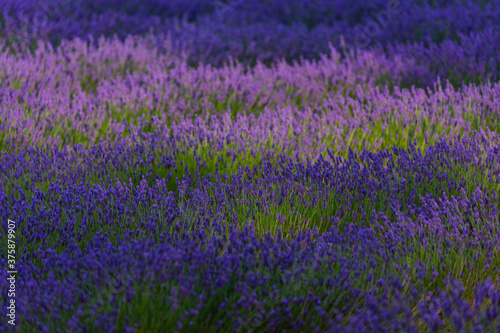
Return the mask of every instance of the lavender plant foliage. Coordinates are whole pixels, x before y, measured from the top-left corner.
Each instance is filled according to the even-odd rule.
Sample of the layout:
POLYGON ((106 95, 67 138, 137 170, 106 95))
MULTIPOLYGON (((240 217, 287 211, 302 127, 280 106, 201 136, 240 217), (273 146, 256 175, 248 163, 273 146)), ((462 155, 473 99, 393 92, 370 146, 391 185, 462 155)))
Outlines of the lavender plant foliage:
MULTIPOLYGON (((403 332, 500 332, 500 179, 498 10, 495 2, 398 1, 282 1, 194 2, 114 1, 23 0, 2 2, 0 69, 0 221, 5 231, 9 220, 16 220, 16 327, 0 320, 0 331, 24 332, 403 332), (362 40, 374 21, 378 20, 379 30, 362 40)), ((2 310, 9 304, 6 242, 2 240, 0 248, 2 310)))

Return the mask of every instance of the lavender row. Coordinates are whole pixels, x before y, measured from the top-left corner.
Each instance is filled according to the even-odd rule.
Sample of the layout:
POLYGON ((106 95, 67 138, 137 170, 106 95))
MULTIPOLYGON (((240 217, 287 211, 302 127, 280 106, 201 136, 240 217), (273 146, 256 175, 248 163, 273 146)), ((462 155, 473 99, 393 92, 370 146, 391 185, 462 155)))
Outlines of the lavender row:
POLYGON ((227 238, 205 238, 202 231, 189 237, 166 237, 161 244, 129 238, 111 243, 106 235, 96 235, 89 247, 81 250, 77 244, 71 244, 61 253, 51 250, 41 250, 32 256, 42 268, 37 268, 32 262, 23 260, 18 266, 24 273, 18 282, 22 295, 18 301, 21 321, 17 331, 58 332, 62 327, 74 331, 151 331, 186 332, 203 329, 212 332, 223 330, 261 332, 279 330, 299 330, 309 332, 371 332, 379 329, 387 332, 456 331, 495 331, 499 329, 500 294, 498 287, 491 279, 474 284, 473 290, 465 292, 463 284, 451 276, 439 276, 444 285, 430 294, 424 284, 429 280, 439 278, 434 268, 420 262, 415 265, 388 265, 394 256, 390 248, 373 237, 370 229, 354 227, 347 235, 333 231, 314 238, 309 233, 288 241, 278 237, 258 240, 250 231, 232 231, 227 238), (360 280, 367 281, 366 286, 359 286, 360 280), (397 278, 398 273, 406 278, 397 278))
MULTIPOLYGON (((172 60, 167 59, 173 55, 184 57, 188 65, 196 67, 201 63, 221 66, 235 60, 245 66, 264 63, 268 66, 287 60, 289 64, 296 62, 279 53, 289 49, 298 53, 292 58, 305 63, 304 59, 319 60, 331 55, 333 44, 335 50, 332 55, 333 61, 330 66, 338 67, 339 72, 348 64, 351 71, 358 73, 361 66, 366 73, 371 71, 372 81, 380 85, 431 86, 439 76, 443 81, 447 79, 457 86, 463 83, 478 83, 498 79, 499 73, 498 45, 500 38, 500 30, 491 28, 481 32, 471 32, 463 34, 453 40, 446 40, 440 43, 420 42, 376 44, 369 48, 349 46, 349 39, 341 39, 339 43, 334 43, 319 32, 315 33, 322 46, 321 51, 314 52, 315 57, 299 57, 305 52, 297 48, 297 43, 284 36, 266 37, 266 41, 247 42, 239 34, 239 29, 229 29, 228 34, 220 37, 221 41, 235 41, 229 46, 225 45, 215 46, 210 45, 215 37, 197 40, 199 33, 183 27, 178 36, 171 34, 148 34, 144 37, 126 37, 122 45, 113 38, 107 39, 90 37, 85 43, 78 39, 69 42, 64 39, 56 49, 63 48, 60 52, 66 55, 59 63, 72 62, 76 60, 86 62, 82 70, 88 70, 93 61, 98 61, 104 56, 113 56, 111 48, 119 49, 132 57, 126 65, 144 65, 146 58, 158 58, 158 54, 164 55, 159 60, 171 65, 172 60), (346 60, 345 64, 338 66, 341 59, 346 60), (94 47, 82 46, 87 43, 94 45, 94 47), (103 50, 95 50, 96 46, 100 46, 103 50), (131 39, 140 40, 134 44, 131 39), (77 54, 85 51, 91 54, 77 54), (75 58, 77 55, 84 58, 75 58)), ((27 58, 32 62, 31 53, 36 53, 40 57, 53 57, 44 45, 48 42, 41 39, 36 42, 33 52, 15 52, 19 57, 27 58)), ((9 39, 2 39, 4 52, 9 51, 9 39)), ((262 28, 263 32, 276 30, 270 26, 262 28)), ((305 45, 304 49, 311 49, 312 45, 305 45)), ((131 68, 124 65, 122 72, 131 68)), ((111 68, 116 68, 108 62, 111 68)), ((95 75, 89 74, 95 80, 95 75)))
POLYGON ((250 62, 255 60, 270 61, 281 58, 296 59, 301 56, 311 59, 328 51, 328 41, 339 48, 342 35, 349 43, 349 48, 367 48, 380 43, 384 45, 397 42, 436 42, 458 39, 461 34, 477 33, 493 28, 498 30, 498 5, 496 1, 484 3, 476 1, 447 2, 382 0, 364 2, 328 1, 321 0, 311 1, 239 1, 215 2, 210 0, 185 2, 177 1, 162 3, 131 0, 118 3, 108 0, 85 0, 77 1, 55 0, 2 1, 2 34, 8 38, 10 44, 27 47, 37 38, 55 41, 77 37, 84 38, 117 35, 124 37, 130 34, 144 34, 152 29, 157 33, 169 33, 178 47, 191 53, 193 63, 203 60, 217 65, 231 57, 250 62))
POLYGON ((167 180, 154 170, 176 173, 175 155, 168 155, 169 143, 160 137, 143 133, 136 146, 98 146, 88 150, 78 146, 71 152, 35 149, 2 155, 0 217, 16 220, 21 276, 20 328, 54 331, 58 327, 69 327, 79 331, 124 329, 158 331, 166 327, 179 331, 190 331, 194 328, 267 331, 279 329, 355 330, 416 331, 426 327, 432 331, 456 329, 493 331, 498 328, 500 259, 498 207, 500 159, 497 136, 484 133, 440 141, 422 152, 414 146, 357 154, 351 151, 346 158, 330 154, 314 163, 280 157, 275 165, 266 160, 253 168, 240 168, 237 174, 208 173, 206 163, 193 153, 196 166, 194 172, 185 169, 174 194, 167 180), (134 174, 139 168, 145 174, 134 174))
POLYGON ((150 38, 130 38, 124 43, 114 40, 100 40, 100 47, 93 47, 81 41, 66 42, 55 51, 47 45, 30 56, 1 54, 0 77, 2 88, 0 103, 0 147, 9 139, 19 145, 55 144, 60 147, 81 143, 87 147, 101 140, 129 139, 133 128, 141 126, 144 131, 159 131, 177 137, 199 127, 201 138, 210 137, 216 140, 234 142, 236 149, 252 149, 264 143, 289 149, 293 153, 315 157, 327 148, 346 152, 348 147, 374 149, 391 147, 393 143, 401 146, 410 139, 416 139, 422 145, 426 136, 433 143, 441 133, 463 133, 480 129, 498 131, 498 83, 489 83, 453 88, 449 83, 436 81, 431 89, 416 88, 401 89, 396 86, 378 89, 378 82, 388 75, 391 83, 402 83, 403 77, 414 73, 411 61, 403 60, 394 64, 391 59, 377 56, 376 52, 365 52, 350 60, 341 58, 338 52, 332 49, 330 56, 319 61, 292 65, 281 62, 270 68, 259 66, 250 69, 238 63, 220 68, 203 65, 193 68, 173 53, 161 53, 150 38))
MULTIPOLYGON (((242 224, 250 220, 261 223, 258 227, 265 231, 285 222, 287 215, 293 216, 292 224, 312 223, 309 227, 327 225, 334 220, 340 223, 368 220, 372 212, 381 212, 390 217, 396 217, 403 213, 413 217, 433 215, 421 210, 424 202, 432 212, 432 200, 469 196, 484 193, 496 193, 499 189, 498 134, 475 134, 470 138, 455 137, 450 142, 443 139, 422 151, 411 142, 406 150, 395 147, 374 153, 366 150, 355 154, 351 149, 345 158, 331 152, 313 162, 278 154, 274 156, 255 156, 253 167, 247 162, 236 164, 234 153, 216 154, 211 151, 207 154, 198 147, 181 150, 172 138, 163 138, 155 133, 141 134, 134 145, 118 144, 100 144, 90 149, 75 146, 71 151, 38 148, 4 154, 1 158, 2 218, 18 220, 29 225, 22 233, 29 241, 46 241, 50 237, 61 241, 70 236, 86 239, 89 227, 102 228, 106 225, 118 226, 123 219, 143 230, 155 233, 196 206, 196 216, 207 221, 236 222, 242 224), (158 221, 158 225, 136 225, 148 221, 158 221), (152 203, 161 210, 161 218, 154 209, 150 210, 152 203), (224 173, 233 163, 232 174, 224 173)), ((489 218, 495 218, 495 199, 491 199, 492 209, 480 204, 480 209, 488 209, 489 218)), ((483 216, 474 211, 475 204, 466 211, 478 218, 483 216)))

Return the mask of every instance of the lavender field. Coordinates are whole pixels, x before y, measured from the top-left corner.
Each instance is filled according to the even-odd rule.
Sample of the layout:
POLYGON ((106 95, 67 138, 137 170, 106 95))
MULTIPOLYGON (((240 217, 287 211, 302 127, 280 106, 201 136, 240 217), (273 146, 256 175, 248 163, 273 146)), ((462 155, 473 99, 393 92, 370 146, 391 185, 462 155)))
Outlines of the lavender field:
POLYGON ((0 5, 0 219, 3 233, 0 248, 1 332, 500 332, 500 1, 385 0, 1 0, 0 5))

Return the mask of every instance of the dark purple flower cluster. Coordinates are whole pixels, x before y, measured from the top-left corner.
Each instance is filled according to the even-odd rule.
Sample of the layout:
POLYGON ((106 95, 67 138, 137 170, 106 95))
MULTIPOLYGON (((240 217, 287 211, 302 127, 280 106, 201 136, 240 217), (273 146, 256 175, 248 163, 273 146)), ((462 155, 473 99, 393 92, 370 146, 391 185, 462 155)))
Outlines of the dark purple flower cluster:
POLYGON ((190 52, 195 63, 201 60, 219 64, 230 57, 239 59, 270 61, 281 58, 294 59, 301 57, 314 58, 319 54, 328 52, 328 42, 340 47, 342 35, 349 48, 365 48, 381 43, 416 41, 423 42, 439 42, 458 38, 462 34, 485 31, 491 28, 498 29, 498 11, 499 5, 498 1, 481 2, 472 0, 456 2, 440 1, 421 1, 375 0, 359 2, 318 0, 293 0, 265 1, 227 0, 215 1, 209 0, 181 1, 93 0, 4 0, 0 6, 2 17, 1 33, 14 45, 24 45, 37 38, 49 39, 56 43, 63 39, 82 38, 117 35, 123 37, 132 34, 146 33, 152 29, 158 33, 168 33, 182 49, 190 52))
POLYGON ((240 167, 236 174, 209 173, 206 161, 201 161, 195 150, 181 159, 180 166, 190 156, 195 162, 195 171, 184 170, 183 179, 176 179, 177 193, 157 171, 176 173, 178 150, 170 137, 161 137, 153 133, 139 137, 136 145, 99 145, 88 150, 78 145, 69 151, 29 149, 2 155, 1 221, 11 218, 19 222, 18 241, 21 257, 19 287, 23 292, 19 298, 22 325, 49 332, 62 325, 77 331, 141 329, 148 331, 166 328, 189 331, 192 327, 231 330, 261 330, 292 329, 387 331, 451 328, 494 330, 498 326, 500 261, 498 208, 500 158, 498 151, 498 138, 480 134, 440 141, 422 152, 411 143, 407 149, 351 152, 344 158, 329 152, 326 161, 321 155, 315 163, 297 160, 281 155, 253 167, 240 167))
POLYGON ((473 302, 466 301, 463 284, 450 277, 435 295, 427 294, 417 278, 401 280, 392 274, 406 274, 415 268, 421 274, 430 274, 432 270, 420 264, 415 267, 391 268, 395 255, 368 229, 355 226, 342 235, 335 231, 326 232, 321 236, 307 232, 286 240, 279 235, 257 239, 249 229, 228 232, 227 236, 207 238, 202 229, 190 234, 167 236, 159 242, 133 239, 129 234, 112 243, 107 235, 97 234, 83 249, 73 242, 61 253, 50 249, 34 251, 29 259, 39 262, 43 270, 24 259, 18 268, 27 273, 19 285, 25 295, 19 302, 24 324, 36 330, 50 332, 61 326, 74 331, 119 330, 191 331, 194 327, 212 330, 247 330, 268 331, 280 328, 290 330, 351 331, 358 330, 365 332, 380 330, 395 332, 402 330, 416 331, 426 327, 432 332, 440 329, 493 331, 499 328, 500 295, 497 286, 489 280, 473 288, 473 302), (360 279, 368 281, 368 286, 361 286, 360 279), (141 321, 145 315, 154 322, 141 321))

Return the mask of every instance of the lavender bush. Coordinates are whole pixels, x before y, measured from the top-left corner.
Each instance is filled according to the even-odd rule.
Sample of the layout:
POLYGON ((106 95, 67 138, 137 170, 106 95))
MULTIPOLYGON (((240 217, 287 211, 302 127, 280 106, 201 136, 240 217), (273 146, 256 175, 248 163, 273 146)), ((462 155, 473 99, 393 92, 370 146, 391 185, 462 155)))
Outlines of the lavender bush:
POLYGON ((2 332, 500 332, 500 73, 498 7, 495 2, 467 1, 373 1, 353 4, 345 1, 109 1, 22 0, 2 2, 0 61, 0 221, 7 235, 8 220, 16 221, 16 326, 10 324, 4 313, 10 301, 7 242, 1 241, 2 332))

